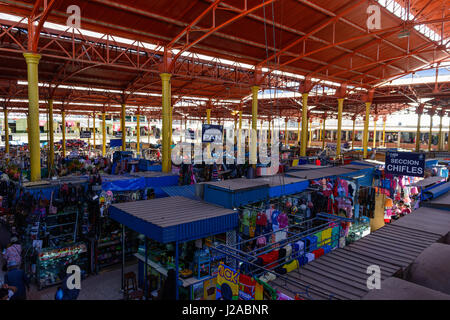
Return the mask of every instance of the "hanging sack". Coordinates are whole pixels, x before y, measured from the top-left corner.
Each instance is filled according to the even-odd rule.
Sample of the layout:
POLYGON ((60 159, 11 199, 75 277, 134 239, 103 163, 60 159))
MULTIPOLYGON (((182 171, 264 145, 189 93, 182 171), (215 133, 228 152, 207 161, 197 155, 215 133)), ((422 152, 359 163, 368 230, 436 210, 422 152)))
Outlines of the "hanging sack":
POLYGON ((56 214, 57 212, 57 207, 55 206, 53 206, 53 195, 54 191, 53 193, 52 191, 51 196, 49 207, 49 214, 56 214))

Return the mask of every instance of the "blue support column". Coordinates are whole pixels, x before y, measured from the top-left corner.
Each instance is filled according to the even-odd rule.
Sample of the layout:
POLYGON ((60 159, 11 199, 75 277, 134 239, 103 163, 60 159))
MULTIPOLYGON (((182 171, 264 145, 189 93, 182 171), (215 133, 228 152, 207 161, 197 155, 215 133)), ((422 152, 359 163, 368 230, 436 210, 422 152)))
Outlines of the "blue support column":
POLYGON ((147 261, 148 257, 148 240, 146 236, 145 238, 145 254, 144 273, 144 295, 147 300, 148 298, 148 274, 147 269, 148 271, 148 265, 147 261))
POLYGON ((178 245, 179 245, 178 241, 176 241, 175 248, 175 269, 176 287, 176 300, 179 300, 179 252, 178 245))

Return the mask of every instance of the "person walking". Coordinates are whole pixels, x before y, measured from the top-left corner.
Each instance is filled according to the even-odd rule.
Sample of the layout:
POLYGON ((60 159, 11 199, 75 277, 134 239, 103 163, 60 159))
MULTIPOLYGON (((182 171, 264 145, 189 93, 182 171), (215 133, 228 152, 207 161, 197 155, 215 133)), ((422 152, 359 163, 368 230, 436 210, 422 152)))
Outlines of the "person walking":
POLYGON ((27 290, 29 290, 29 280, 24 271, 20 269, 15 260, 10 260, 7 265, 8 265, 8 271, 4 277, 4 283, 10 287, 14 287, 17 288, 16 292, 12 295, 11 300, 27 300, 27 290))
POLYGON ((10 239, 10 243, 4 251, 3 253, 6 264, 7 266, 10 262, 14 262, 14 265, 16 265, 19 267, 21 266, 22 258, 21 256, 22 252, 22 248, 20 244, 18 243, 18 239, 15 235, 10 239))

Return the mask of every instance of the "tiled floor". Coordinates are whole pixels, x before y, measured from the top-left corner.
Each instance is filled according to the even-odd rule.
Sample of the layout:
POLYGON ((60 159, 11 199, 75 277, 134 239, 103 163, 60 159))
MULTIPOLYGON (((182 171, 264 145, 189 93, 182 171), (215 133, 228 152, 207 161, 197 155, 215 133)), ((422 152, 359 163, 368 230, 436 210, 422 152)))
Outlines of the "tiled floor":
MULTIPOLYGON (((82 281, 80 294, 77 300, 119 300, 123 299, 123 295, 121 291, 121 267, 119 263, 115 268, 108 271, 105 271, 97 275, 91 275, 82 281)), ((55 293, 57 289, 57 286, 50 287, 39 291, 34 284, 28 294, 28 300, 54 300, 55 293)), ((133 264, 125 268, 125 272, 133 271, 137 274, 137 264, 133 264)))

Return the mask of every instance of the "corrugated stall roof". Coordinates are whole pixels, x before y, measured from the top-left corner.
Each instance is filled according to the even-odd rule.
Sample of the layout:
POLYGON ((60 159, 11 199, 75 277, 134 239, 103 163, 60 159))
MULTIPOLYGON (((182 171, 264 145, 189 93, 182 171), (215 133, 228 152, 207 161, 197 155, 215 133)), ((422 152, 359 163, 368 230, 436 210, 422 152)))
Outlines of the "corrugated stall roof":
POLYGON ((240 178, 236 179, 233 179, 220 181, 210 182, 204 184, 212 186, 219 188, 225 189, 233 191, 240 191, 260 188, 269 187, 269 183, 260 179, 253 179, 240 178))
POLYGON ((430 200, 421 202, 421 205, 425 207, 435 208, 437 209, 446 210, 450 210, 450 193, 448 193, 435 199, 430 200))
POLYGON ((342 174, 351 173, 355 171, 353 170, 347 169, 339 167, 329 167, 331 168, 318 169, 309 171, 305 171, 287 172, 286 175, 293 177, 305 179, 312 180, 318 179, 326 177, 335 176, 342 174))
POLYGON ((397 220, 391 224, 394 226, 399 226, 411 229, 415 232, 426 231, 426 232, 436 234, 434 235, 444 236, 450 232, 450 214, 446 211, 433 208, 422 207, 409 214, 397 220))
POLYGON ((131 174, 132 176, 139 177, 150 177, 148 178, 167 176, 171 176, 175 175, 171 173, 166 173, 155 171, 141 171, 139 172, 135 172, 131 174))
POLYGON ((172 186, 162 187, 162 189, 167 195, 172 197, 177 196, 182 196, 187 198, 197 200, 201 200, 196 196, 195 189, 195 185, 186 185, 182 186, 172 186))
POLYGON ((111 206, 109 210, 111 218, 125 225, 131 229, 143 234, 152 239, 162 243, 166 243, 176 241, 186 241, 198 239, 232 230, 238 226, 238 212, 201 201, 194 200, 183 197, 177 196, 148 200, 115 204, 111 206))
MULTIPOLYGON (((378 265, 381 269, 381 281, 404 271, 412 263, 421 252, 441 238, 438 234, 418 229, 414 230, 401 226, 390 224, 383 227, 369 235, 343 248, 339 248, 315 260, 300 268, 285 275, 290 281, 283 279, 276 279, 269 284, 284 293, 291 296, 293 292, 305 292, 306 287, 310 288, 309 292, 311 298, 320 300, 329 299, 347 300, 351 299, 355 300, 360 299, 367 294, 367 268, 372 265, 378 265)), ((404 220, 409 215, 399 220, 404 220)))
POLYGON ((411 186, 422 187, 426 187, 434 184, 438 182, 446 180, 445 179, 445 178, 437 176, 432 176, 416 182, 412 184, 411 185, 411 186))

